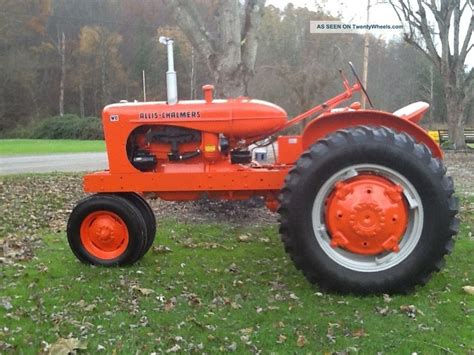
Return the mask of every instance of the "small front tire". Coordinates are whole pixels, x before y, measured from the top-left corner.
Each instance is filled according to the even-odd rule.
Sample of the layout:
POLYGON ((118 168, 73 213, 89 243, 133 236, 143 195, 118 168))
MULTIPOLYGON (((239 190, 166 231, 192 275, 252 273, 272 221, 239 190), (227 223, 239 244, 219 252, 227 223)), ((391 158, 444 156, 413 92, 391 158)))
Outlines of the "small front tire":
POLYGON ((68 221, 67 236, 70 247, 77 258, 82 262, 96 265, 111 266, 131 264, 135 262, 142 256, 142 252, 146 244, 146 235, 147 231, 145 221, 137 207, 130 201, 120 196, 111 194, 97 194, 81 200, 72 211, 68 221))
POLYGON ((155 239, 157 226, 156 223, 156 219, 154 213, 152 209, 148 203, 143 197, 136 193, 125 193, 120 195, 129 200, 138 208, 142 215, 145 221, 147 229, 147 240, 144 249, 142 253, 144 255, 148 252, 152 245, 155 239))

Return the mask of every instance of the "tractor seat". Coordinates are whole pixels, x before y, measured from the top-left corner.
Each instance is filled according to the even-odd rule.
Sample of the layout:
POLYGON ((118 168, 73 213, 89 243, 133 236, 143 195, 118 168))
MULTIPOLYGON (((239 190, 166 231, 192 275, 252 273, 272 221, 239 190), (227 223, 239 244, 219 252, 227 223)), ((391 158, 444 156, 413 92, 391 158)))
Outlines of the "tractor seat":
POLYGON ((420 101, 408 105, 393 112, 394 115, 407 120, 415 123, 419 121, 423 116, 429 108, 429 104, 425 102, 420 101))

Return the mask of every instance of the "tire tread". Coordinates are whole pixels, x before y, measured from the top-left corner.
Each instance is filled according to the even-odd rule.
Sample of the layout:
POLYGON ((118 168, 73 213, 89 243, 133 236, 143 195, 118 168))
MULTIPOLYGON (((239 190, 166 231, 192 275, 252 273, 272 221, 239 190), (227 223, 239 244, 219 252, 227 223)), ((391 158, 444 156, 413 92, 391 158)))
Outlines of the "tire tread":
POLYGON ((454 244, 452 236, 456 234, 459 228, 459 221, 456 216, 458 209, 458 203, 457 198, 453 196, 454 192, 454 186, 452 178, 446 175, 446 169, 441 160, 433 157, 429 149, 423 143, 418 143, 410 136, 403 132, 397 132, 386 127, 358 126, 335 132, 313 144, 301 157, 287 175, 284 186, 279 196, 280 205, 278 211, 280 218, 279 232, 286 252, 291 258, 297 269, 301 270, 308 281, 313 284, 318 284, 321 290, 328 292, 334 291, 344 293, 352 293, 361 294, 386 292, 407 294, 413 291, 418 284, 423 285, 429 281, 433 272, 440 271, 444 264, 444 256, 452 251, 454 244), (308 164, 312 164, 333 149, 345 149, 356 143, 364 143, 371 142, 393 144, 408 153, 416 156, 429 172, 438 179, 444 196, 449 206, 449 219, 447 232, 440 236, 439 241, 444 246, 439 248, 437 254, 432 256, 429 264, 424 266, 423 270, 415 275, 411 282, 394 284, 389 275, 380 282, 375 282, 368 288, 362 288, 352 280, 341 276, 337 282, 311 267, 310 262, 305 256, 305 251, 298 248, 292 235, 292 227, 290 221, 290 213, 292 206, 291 200, 292 196, 299 187, 300 180, 305 176, 308 164))

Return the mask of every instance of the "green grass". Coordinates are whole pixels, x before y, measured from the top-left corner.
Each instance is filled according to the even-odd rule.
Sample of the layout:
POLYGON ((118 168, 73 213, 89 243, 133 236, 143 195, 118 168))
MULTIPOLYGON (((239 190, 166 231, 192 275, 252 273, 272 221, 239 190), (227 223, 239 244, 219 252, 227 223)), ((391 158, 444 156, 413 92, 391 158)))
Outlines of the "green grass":
POLYGON ((0 216, 0 234, 8 240, 13 236, 20 239, 6 248, 6 262, 1 263, 0 304, 0 352, 35 354, 61 338, 77 338, 87 345, 86 353, 94 353, 103 347, 105 353, 129 354, 159 352, 179 348, 179 353, 226 353, 235 349, 236 353, 257 352, 282 354, 299 353, 333 353, 436 354, 445 353, 468 354, 474 350, 473 331, 474 297, 462 291, 463 286, 474 285, 473 256, 474 197, 470 191, 461 193, 461 229, 452 255, 446 258, 446 267, 426 285, 410 295, 393 295, 390 300, 381 296, 361 297, 323 294, 309 284, 284 253, 275 224, 252 227, 250 223, 235 225, 223 221, 218 223, 189 223, 168 217, 158 219, 158 232, 154 247, 140 262, 131 267, 115 268, 92 267, 78 262, 69 249, 64 231, 68 210, 80 195, 80 176, 76 174, 57 174, 0 178, 0 200, 6 209, 0 216), (24 260, 8 262, 8 249, 21 250, 21 237, 35 238, 40 244, 32 257, 26 252, 24 260), (414 319, 402 310, 411 304, 417 309, 414 319), (239 235, 249 235, 248 242, 239 242, 239 235))
POLYGON ((64 140, 30 139, 0 139, 0 155, 6 156, 11 155, 22 155, 43 154, 66 153, 91 152, 100 152, 105 151, 105 142, 98 140, 64 140))
POLYGON ((283 253, 275 227, 244 228, 221 224, 185 224, 169 220, 161 222, 155 245, 167 246, 172 252, 151 252, 134 267, 108 269, 91 267, 78 263, 71 254, 63 234, 44 233, 45 245, 39 250, 37 259, 16 267, 4 267, 2 295, 10 297, 13 309, 7 312, 2 308, 0 312, 3 322, 0 338, 26 353, 36 353, 41 347, 41 342, 54 343, 57 338, 71 336, 84 340, 92 353, 101 345, 108 351, 126 354, 141 352, 164 351, 178 344, 182 352, 200 348, 207 353, 226 352, 235 347, 238 353, 247 353, 257 349, 285 354, 296 351, 317 353, 339 351, 370 353, 464 353, 473 348, 473 297, 464 293, 461 287, 474 281, 471 266, 474 244, 467 236, 467 225, 464 225, 454 252, 443 271, 435 276, 427 286, 408 296, 394 296, 389 304, 381 297, 364 297, 323 295, 308 284, 283 253), (405 305, 414 305, 420 312, 413 319, 399 309, 405 305), (235 239, 243 233, 251 233, 250 243, 239 243, 235 239), (297 339, 304 336, 304 348, 297 348, 297 339), (138 288, 154 290, 145 296, 138 288), (381 315, 378 310, 388 307, 387 315, 381 315))

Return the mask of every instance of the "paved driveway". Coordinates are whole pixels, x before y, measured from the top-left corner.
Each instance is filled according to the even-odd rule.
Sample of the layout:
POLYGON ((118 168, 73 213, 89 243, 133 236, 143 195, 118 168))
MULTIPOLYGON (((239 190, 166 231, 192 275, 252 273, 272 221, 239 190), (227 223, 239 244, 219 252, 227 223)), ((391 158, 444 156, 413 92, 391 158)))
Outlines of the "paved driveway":
POLYGON ((40 173, 55 172, 75 172, 101 170, 108 168, 108 162, 106 153, 102 152, 100 153, 79 153, 59 154, 19 156, 0 157, 0 174, 40 173))

